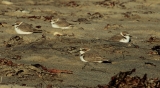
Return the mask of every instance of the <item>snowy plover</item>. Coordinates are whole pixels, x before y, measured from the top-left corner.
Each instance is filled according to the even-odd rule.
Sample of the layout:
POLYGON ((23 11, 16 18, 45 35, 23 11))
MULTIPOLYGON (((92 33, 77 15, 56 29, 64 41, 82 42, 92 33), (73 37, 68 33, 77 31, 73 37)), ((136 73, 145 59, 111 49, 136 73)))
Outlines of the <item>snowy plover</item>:
POLYGON ((51 22, 52 27, 54 28, 67 29, 71 29, 69 28, 73 27, 73 25, 69 23, 65 20, 63 19, 58 18, 56 19, 52 19, 51 22))
POLYGON ((125 31, 121 32, 120 33, 120 34, 115 35, 108 40, 114 41, 117 41, 125 43, 129 43, 131 41, 131 37, 129 33, 125 31))
POLYGON ((33 28, 32 24, 28 24, 23 22, 20 22, 18 21, 14 24, 15 30, 18 34, 27 34, 38 33, 42 33, 42 30, 38 30, 34 28, 33 28))
POLYGON ((80 60, 83 62, 89 62, 102 63, 111 63, 111 61, 105 60, 103 59, 105 58, 103 58, 96 53, 98 52, 94 52, 87 48, 80 48, 80 60))

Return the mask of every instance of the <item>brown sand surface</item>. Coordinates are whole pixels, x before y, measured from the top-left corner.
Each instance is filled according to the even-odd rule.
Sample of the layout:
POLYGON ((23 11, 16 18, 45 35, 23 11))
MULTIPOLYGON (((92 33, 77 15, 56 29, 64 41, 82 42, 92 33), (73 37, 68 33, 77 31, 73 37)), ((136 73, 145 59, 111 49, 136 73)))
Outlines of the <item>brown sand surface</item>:
POLYGON ((51 85, 55 88, 59 88, 90 87, 95 87, 100 84, 101 85, 106 84, 110 81, 111 77, 121 71, 126 71, 135 68, 136 72, 132 75, 143 76, 146 72, 149 78, 153 78, 160 77, 160 63, 160 57, 154 53, 151 49, 154 45, 158 45, 160 42, 158 39, 160 35, 160 1, 158 0, 9 0, 4 2, 4 0, 0 0, 0 36, 1 40, 0 47, 0 55, 1 59, 6 59, 11 61, 17 64, 24 64, 19 66, 11 66, 3 65, 7 63, 1 64, 0 69, 1 84, 13 84, 22 85, 39 88, 46 88, 47 85, 51 85), (82 47, 86 47, 97 51, 102 56, 107 59, 112 61, 112 64, 85 63, 80 61, 79 56, 79 48, 84 48, 82 47), (23 35, 17 34, 14 29, 13 25, 17 20, 25 22, 31 24, 35 27, 40 26, 42 27, 38 29, 44 30, 44 32, 39 34, 23 35), (40 73, 36 73, 36 71, 42 71, 40 70, 28 70, 28 68, 34 67, 30 64, 39 64, 44 66, 47 68, 63 70, 73 71, 73 74, 61 73, 56 74, 56 76, 46 74, 40 75, 40 73), (137 46, 133 46, 133 45, 107 41, 110 37, 122 31, 128 31, 132 35, 132 39, 131 43, 135 44, 137 46), (65 30, 52 28, 50 22, 51 17, 64 18, 75 26, 71 29, 65 30), (148 42, 150 37, 158 38, 155 42, 148 42), (55 36, 54 33, 57 32, 64 34, 66 36, 55 36), (16 73, 22 70, 25 72, 16 73), (153 65, 144 63, 151 63, 155 65, 153 65))

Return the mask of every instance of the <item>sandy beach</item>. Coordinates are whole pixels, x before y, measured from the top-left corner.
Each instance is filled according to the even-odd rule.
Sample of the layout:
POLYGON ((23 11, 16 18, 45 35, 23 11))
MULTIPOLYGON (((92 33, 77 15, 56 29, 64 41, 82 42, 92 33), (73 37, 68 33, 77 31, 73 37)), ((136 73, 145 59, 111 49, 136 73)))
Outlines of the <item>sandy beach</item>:
POLYGON ((156 51, 152 51, 151 48, 156 45, 160 44, 160 15, 160 0, 28 0, 24 1, 20 0, 0 0, 0 36, 1 40, 0 47, 0 88, 21 88, 89 88, 97 88, 97 85, 104 85, 108 84, 112 77, 121 71, 126 71, 131 70, 135 68, 137 70, 131 76, 139 76, 141 77, 145 74, 147 74, 148 78, 160 78, 160 63, 160 58, 156 51), (113 62, 111 63, 85 63, 80 60, 79 55, 79 48, 89 48, 92 50, 96 50, 100 56, 113 62), (13 26, 16 21, 20 21, 25 22, 32 25, 36 28, 43 31, 42 33, 38 33, 32 34, 27 35, 17 34, 13 26), (62 18, 71 23, 75 27, 68 29, 57 29, 52 27, 50 22, 51 18, 62 18), (123 31, 127 31, 132 36, 131 43, 127 43, 113 42, 107 40, 113 36, 113 35, 118 34, 123 31), (61 35, 55 35, 55 33, 59 33, 61 35))

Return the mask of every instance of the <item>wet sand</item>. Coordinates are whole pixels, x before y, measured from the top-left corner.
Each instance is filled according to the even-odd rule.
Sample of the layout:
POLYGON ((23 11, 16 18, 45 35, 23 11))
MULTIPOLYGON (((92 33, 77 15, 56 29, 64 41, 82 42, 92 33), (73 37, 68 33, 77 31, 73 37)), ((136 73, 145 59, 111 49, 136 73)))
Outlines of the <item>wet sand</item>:
POLYGON ((71 87, 75 88, 84 87, 96 87, 100 84, 101 85, 106 84, 110 81, 111 77, 121 71, 126 71, 135 68, 136 72, 132 75, 142 76, 146 73, 149 78, 153 78, 160 77, 159 73, 159 69, 160 57, 155 52, 151 50, 152 47, 159 44, 160 29, 160 20, 159 16, 160 6, 160 1, 156 0, 132 0, 112 0, 108 1, 98 0, 34 0, 23 1, 19 0, 13 0, 9 3, 1 0, 0 9, 0 14, 1 18, 0 23, 0 38, 1 36, 0 51, 1 59, 5 59, 13 62, 16 66, 9 65, 5 62, 1 62, 0 67, 1 84, 3 85, 14 84, 38 88, 46 88, 46 86, 52 85, 52 87, 58 88, 71 87), (112 61, 112 63, 103 64, 93 63, 85 63, 80 61, 79 56, 79 49, 84 47, 90 48, 92 50, 96 50, 102 56, 107 59, 112 61), (16 33, 13 25, 17 20, 32 24, 35 28, 40 25, 40 29, 45 31, 43 33, 39 33, 28 35, 21 35, 16 33), (50 22, 50 17, 55 17, 64 18, 70 23, 75 24, 73 28, 66 30, 52 28, 50 22), (128 44, 113 42, 108 41, 109 38, 116 34, 122 31, 128 31, 132 36, 132 41, 130 42, 137 46, 135 46, 128 44), (72 71, 74 74, 63 73, 51 74, 47 72, 40 68, 34 68, 33 64, 39 64, 49 69, 54 69, 72 71), (54 33, 57 32, 64 34, 64 36, 55 36, 54 33), (157 39, 156 41, 148 41, 151 36, 157 39), (155 65, 144 64, 148 62, 155 65))

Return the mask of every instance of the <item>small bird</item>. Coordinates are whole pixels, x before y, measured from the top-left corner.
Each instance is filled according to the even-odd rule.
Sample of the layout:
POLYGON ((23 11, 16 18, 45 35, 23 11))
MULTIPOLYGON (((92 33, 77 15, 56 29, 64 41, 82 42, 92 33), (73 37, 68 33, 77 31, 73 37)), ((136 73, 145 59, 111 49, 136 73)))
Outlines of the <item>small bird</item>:
POLYGON ((52 19, 51 22, 51 26, 54 28, 67 29, 71 29, 69 28, 73 27, 73 25, 69 23, 65 20, 63 19, 58 18, 56 19, 52 19))
POLYGON ((92 51, 88 48, 80 48, 80 60, 83 62, 89 62, 102 63, 110 63, 112 62, 108 60, 104 60, 104 58, 102 58, 102 57, 98 55, 98 52, 94 52, 92 51))
POLYGON ((131 35, 127 32, 125 31, 121 32, 119 33, 121 34, 117 34, 110 38, 109 40, 111 41, 115 41, 124 43, 128 43, 131 42, 131 37, 133 36, 129 36, 131 35))
POLYGON ((15 31, 19 34, 27 34, 38 33, 42 33, 42 30, 38 30, 34 28, 33 28, 32 24, 28 24, 23 22, 16 21, 18 22, 15 22, 14 27, 15 27, 15 31))

